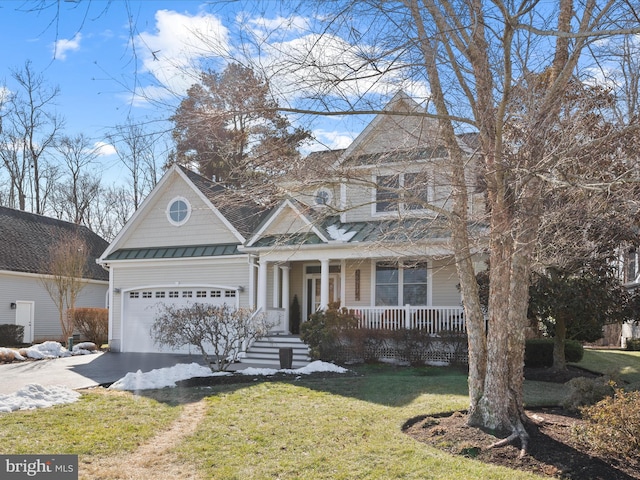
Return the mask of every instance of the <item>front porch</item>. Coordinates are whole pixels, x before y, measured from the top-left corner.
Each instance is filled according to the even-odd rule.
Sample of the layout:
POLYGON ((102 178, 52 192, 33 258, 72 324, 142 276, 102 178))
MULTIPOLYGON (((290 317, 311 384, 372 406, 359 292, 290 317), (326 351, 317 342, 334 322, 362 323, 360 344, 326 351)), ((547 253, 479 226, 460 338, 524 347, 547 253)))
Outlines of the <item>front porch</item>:
POLYGON ((357 316, 361 328, 386 330, 419 329, 435 335, 443 332, 466 333, 466 328, 455 266, 449 259, 415 261, 409 259, 393 260, 372 258, 358 260, 350 259, 334 260, 270 261, 261 257, 254 265, 257 274, 254 278, 256 309, 267 314, 268 320, 273 325, 272 334, 299 334, 299 325, 295 319, 296 315, 302 323, 312 314, 334 304, 347 309, 357 316), (292 302, 295 297, 300 308, 299 313, 292 312, 292 302))

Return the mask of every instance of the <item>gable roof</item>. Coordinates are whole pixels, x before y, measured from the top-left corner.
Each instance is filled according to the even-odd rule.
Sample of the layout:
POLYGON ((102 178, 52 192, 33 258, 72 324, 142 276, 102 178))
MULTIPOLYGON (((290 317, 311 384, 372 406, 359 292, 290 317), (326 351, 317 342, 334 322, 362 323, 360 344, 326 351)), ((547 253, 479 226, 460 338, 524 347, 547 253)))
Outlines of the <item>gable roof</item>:
POLYGON ((154 259, 163 258, 179 258, 197 256, 214 256, 237 254, 237 245, 243 244, 256 227, 260 224, 269 211, 269 207, 261 204, 240 190, 235 190, 208 179, 178 164, 173 164, 165 173, 158 183, 104 252, 99 260, 102 264, 112 260, 154 259), (189 248, 177 248, 173 245, 168 245, 150 248, 120 248, 129 230, 135 228, 142 213, 163 190, 170 180, 176 176, 182 179, 202 200, 229 230, 238 241, 234 244, 225 244, 225 249, 205 248, 198 247, 215 247, 217 244, 205 245, 183 245, 183 247, 194 247, 193 253, 189 248))
POLYGON ((52 246, 62 239, 77 235, 84 241, 89 250, 86 278, 107 281, 109 276, 108 272, 97 264, 96 260, 108 246, 108 242, 87 228, 83 226, 64 221, 27 212, 0 206, 0 270, 39 274, 49 274, 49 252, 52 246))
MULTIPOLYGON (((296 216, 309 227, 309 232, 291 232, 275 237, 285 237, 291 239, 297 239, 301 244, 312 243, 319 243, 328 242, 329 236, 322 229, 314 218, 313 209, 292 198, 286 198, 278 207, 271 210, 265 217, 262 223, 256 228, 253 236, 246 242, 246 246, 253 246, 257 241, 259 246, 264 242, 264 238, 272 237, 268 235, 262 238, 263 234, 276 219, 282 215, 286 215, 287 210, 293 211, 296 216)), ((290 239, 288 244, 293 244, 290 239)))
POLYGON ((193 184, 220 212, 244 238, 247 238, 259 225, 267 214, 269 209, 264 205, 260 204, 240 190, 235 190, 216 182, 210 180, 190 170, 183 166, 178 166, 185 175, 193 184))
POLYGON ((344 163, 346 159, 359 154, 357 153, 367 141, 383 124, 389 115, 394 113, 415 114, 418 115, 406 117, 404 120, 406 122, 412 119, 417 119, 419 126, 418 130, 421 135, 428 131, 435 132, 439 131, 437 122, 432 118, 428 118, 420 114, 427 112, 414 99, 407 95, 404 91, 400 90, 394 96, 383 108, 381 113, 377 114, 373 119, 348 147, 342 152, 339 158, 334 166, 344 163))

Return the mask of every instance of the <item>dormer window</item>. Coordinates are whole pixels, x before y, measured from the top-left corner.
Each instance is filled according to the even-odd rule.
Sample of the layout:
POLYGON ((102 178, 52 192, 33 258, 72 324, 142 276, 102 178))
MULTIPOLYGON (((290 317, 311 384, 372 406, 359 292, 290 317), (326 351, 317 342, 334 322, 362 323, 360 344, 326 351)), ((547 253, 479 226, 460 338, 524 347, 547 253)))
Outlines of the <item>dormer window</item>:
POLYGON ((392 175, 379 175, 375 177, 374 181, 376 185, 374 198, 375 202, 374 209, 374 214, 380 214, 396 212, 399 210, 408 211, 424 210, 428 200, 428 189, 427 174, 420 172, 416 173, 404 173, 392 175))
POLYGON ((315 194, 315 205, 318 206, 325 206, 330 205, 332 196, 330 191, 324 188, 320 188, 315 194))

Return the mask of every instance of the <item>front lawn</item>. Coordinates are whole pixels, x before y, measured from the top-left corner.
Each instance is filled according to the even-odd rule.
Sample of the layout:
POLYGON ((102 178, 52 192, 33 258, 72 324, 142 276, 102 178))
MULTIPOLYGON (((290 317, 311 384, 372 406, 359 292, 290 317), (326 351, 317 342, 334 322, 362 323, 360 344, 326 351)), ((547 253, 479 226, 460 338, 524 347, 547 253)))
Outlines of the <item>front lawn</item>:
MULTIPOLYGON (((86 465, 137 450, 140 445, 163 434, 180 415, 186 403, 205 402, 204 419, 198 420, 195 432, 178 441, 172 452, 175 462, 195 466, 202 478, 247 479, 279 478, 284 479, 373 479, 410 478, 423 479, 538 478, 524 472, 489 465, 459 456, 449 455, 401 433, 403 424, 414 417, 465 409, 468 404, 466 373, 454 368, 403 368, 381 365, 355 367, 355 375, 305 376, 285 381, 264 381, 261 377, 252 383, 224 384, 207 387, 177 388, 143 392, 143 396, 101 389, 87 390, 77 403, 32 411, 0 414, 0 434, 5 441, 3 453, 18 454, 67 453, 80 455, 80 478, 89 478, 82 470, 86 465)), ((579 366, 603 372, 616 370, 625 381, 640 381, 640 352, 588 351, 579 366)), ((567 390, 562 384, 525 381, 526 406, 558 404, 567 390)))

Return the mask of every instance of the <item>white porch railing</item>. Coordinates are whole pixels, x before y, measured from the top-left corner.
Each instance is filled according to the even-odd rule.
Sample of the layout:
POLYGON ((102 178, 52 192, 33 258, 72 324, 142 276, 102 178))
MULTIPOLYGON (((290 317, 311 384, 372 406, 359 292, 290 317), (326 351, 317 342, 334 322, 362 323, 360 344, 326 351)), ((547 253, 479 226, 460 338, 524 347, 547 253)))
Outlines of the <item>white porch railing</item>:
POLYGON ((345 307, 359 318, 359 327, 365 328, 397 330, 402 329, 423 329, 432 334, 443 332, 455 332, 466 333, 466 329, 463 308, 458 306, 450 307, 412 306, 408 306, 345 307))

